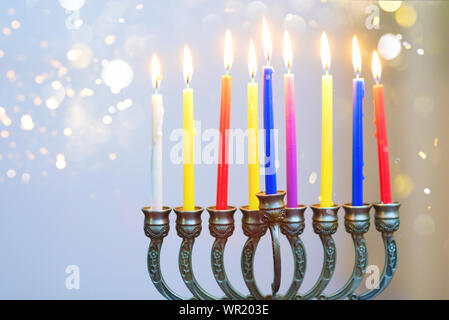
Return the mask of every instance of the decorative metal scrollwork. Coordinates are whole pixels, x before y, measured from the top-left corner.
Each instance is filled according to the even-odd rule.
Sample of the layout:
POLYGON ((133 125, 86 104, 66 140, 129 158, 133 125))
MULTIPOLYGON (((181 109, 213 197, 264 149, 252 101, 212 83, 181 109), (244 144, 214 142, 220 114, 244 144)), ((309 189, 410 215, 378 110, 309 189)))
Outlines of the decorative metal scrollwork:
MULTIPOLYGON (((337 214, 339 206, 325 208, 315 205, 311 207, 313 211, 312 226, 314 231, 320 238, 323 248, 323 263, 320 276, 312 288, 303 294, 298 293, 306 273, 306 250, 300 237, 305 227, 304 213, 307 207, 285 208, 283 201, 283 191, 275 195, 259 194, 260 210, 251 210, 247 207, 241 207, 243 232, 248 238, 241 251, 241 270, 249 294, 239 293, 233 288, 227 276, 224 264, 224 257, 227 240, 234 233, 234 214, 237 208, 231 207, 225 210, 217 210, 213 207, 207 208, 210 215, 209 224, 209 232, 215 239, 211 251, 211 267, 217 283, 225 294, 225 299, 281 299, 285 300, 324 299, 330 300, 343 299, 356 299, 363 300, 372 299, 382 293, 392 280, 397 266, 397 247, 394 234, 399 228, 399 204, 374 204, 374 220, 377 231, 381 233, 385 250, 385 264, 379 282, 375 287, 359 295, 354 293, 363 278, 368 262, 367 244, 364 235, 369 230, 371 205, 358 206, 344 205, 345 215, 345 230, 351 236, 354 245, 355 259, 352 275, 341 289, 332 295, 323 293, 333 276, 336 263, 337 250, 333 236, 338 228, 337 214), (265 296, 258 288, 254 274, 254 257, 260 240, 266 233, 269 229, 273 243, 274 275, 271 294, 265 296), (284 296, 278 293, 281 278, 279 240, 280 233, 286 236, 290 245, 294 263, 294 272, 290 286, 284 296)), ((193 295, 194 299, 211 300, 218 299, 203 289, 196 280, 192 268, 192 255, 195 239, 200 235, 202 228, 201 214, 203 209, 199 207, 192 211, 184 211, 182 207, 173 209, 177 213, 176 228, 177 234, 183 239, 179 253, 179 269, 184 283, 193 295)), ((151 239, 147 257, 148 272, 155 287, 165 298, 175 300, 184 299, 168 287, 163 278, 160 265, 160 256, 163 240, 169 234, 169 224, 168 215, 172 209, 166 207, 162 210, 156 211, 148 207, 141 210, 145 213, 144 233, 151 239)))

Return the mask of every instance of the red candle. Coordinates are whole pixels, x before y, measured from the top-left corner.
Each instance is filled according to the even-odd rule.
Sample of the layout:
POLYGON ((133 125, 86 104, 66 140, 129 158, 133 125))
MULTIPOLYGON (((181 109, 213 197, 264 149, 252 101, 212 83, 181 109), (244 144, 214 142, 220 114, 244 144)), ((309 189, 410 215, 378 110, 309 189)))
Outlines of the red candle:
POLYGON ((374 104, 375 112, 375 119, 374 121, 376 128, 375 136, 377 140, 378 148, 378 155, 379 169, 380 183, 381 203, 388 204, 392 202, 391 197, 390 172, 389 171, 389 158, 386 125, 385 114, 384 99, 383 86, 380 82, 381 74, 381 66, 379 57, 376 51, 373 51, 372 67, 374 78, 376 83, 373 87, 374 104))
POLYGON ((226 33, 225 52, 225 58, 224 58, 226 73, 222 78, 221 95, 220 128, 219 153, 219 157, 217 181, 217 187, 216 210, 226 210, 228 207, 227 194, 228 196, 228 168, 229 146, 230 111, 231 96, 232 78, 228 73, 231 66, 233 58, 232 55, 232 40, 230 31, 228 29, 226 33))

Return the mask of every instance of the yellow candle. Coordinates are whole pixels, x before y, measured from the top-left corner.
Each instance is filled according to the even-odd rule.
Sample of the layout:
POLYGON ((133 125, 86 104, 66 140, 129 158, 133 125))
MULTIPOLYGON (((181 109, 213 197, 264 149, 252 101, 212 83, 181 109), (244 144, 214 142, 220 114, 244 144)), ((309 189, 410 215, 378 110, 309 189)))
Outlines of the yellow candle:
POLYGON ((184 76, 187 86, 187 88, 183 90, 183 130, 184 128, 183 137, 183 209, 186 211, 192 211, 195 209, 194 192, 194 129, 193 106, 193 90, 189 86, 193 70, 190 52, 187 46, 184 47, 184 76))
POLYGON ((323 33, 321 39, 321 57, 324 69, 326 74, 322 76, 322 144, 321 179, 321 186, 320 207, 329 207, 333 206, 332 196, 333 166, 333 108, 332 104, 333 100, 333 84, 332 77, 329 73, 330 61, 330 53, 328 41, 325 33, 323 33))
POLYGON ((249 63, 248 63, 250 75, 252 80, 248 85, 248 170, 249 192, 249 210, 258 210, 259 206, 259 202, 256 194, 260 192, 259 158, 258 157, 258 85, 254 81, 257 65, 254 44, 252 40, 250 42, 249 59, 249 63))

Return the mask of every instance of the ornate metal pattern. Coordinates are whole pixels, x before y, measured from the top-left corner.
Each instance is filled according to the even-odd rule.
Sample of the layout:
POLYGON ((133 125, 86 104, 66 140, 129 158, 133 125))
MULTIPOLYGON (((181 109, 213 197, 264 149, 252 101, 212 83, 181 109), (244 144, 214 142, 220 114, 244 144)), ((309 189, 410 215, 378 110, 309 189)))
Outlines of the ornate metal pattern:
POLYGON ((390 283, 396 270, 397 262, 397 246, 394 238, 394 234, 398 229, 400 224, 399 213, 400 203, 393 203, 391 204, 374 204, 373 206, 375 210, 375 223, 377 231, 381 232, 385 251, 385 261, 384 268, 378 283, 373 289, 367 291, 359 296, 353 294, 350 299, 368 300, 372 299, 382 293, 390 283))
MULTIPOLYGON (((364 300, 371 299, 382 293, 392 280, 397 266, 397 246, 393 235, 399 228, 399 204, 373 204, 375 212, 374 218, 376 230, 382 234, 385 251, 385 265, 378 284, 375 288, 358 295, 353 294, 364 276, 368 260, 367 246, 364 235, 369 229, 369 215, 370 205, 355 207, 345 204, 345 228, 347 233, 351 235, 354 244, 355 260, 352 275, 343 287, 331 296, 322 294, 334 274, 336 259, 336 246, 332 235, 337 231, 338 225, 337 212, 339 207, 323 208, 316 205, 312 206, 313 214, 312 226, 314 231, 320 238, 323 248, 323 264, 320 276, 314 286, 304 294, 297 294, 306 273, 306 251, 300 236, 305 228, 304 215, 305 207, 285 208, 282 201, 283 195, 281 191, 276 195, 261 194, 260 201, 261 206, 260 211, 252 211, 245 207, 240 208, 243 214, 242 227, 244 233, 248 238, 241 253, 241 267, 244 280, 251 295, 246 296, 235 291, 229 282, 224 265, 224 253, 227 241, 234 231, 234 216, 235 208, 231 207, 227 210, 218 210, 207 208, 210 214, 209 231, 215 239, 211 252, 211 265, 214 277, 228 299, 295 299, 299 300, 316 298, 333 300, 346 298, 364 300), (266 296, 258 289, 254 275, 254 257, 260 239, 269 228, 273 243, 274 275, 271 294, 266 296), (294 274, 289 288, 284 295, 277 295, 280 283, 280 264, 279 231, 287 237, 294 257, 294 274)), ((184 282, 195 298, 205 300, 219 299, 204 290, 196 281, 192 268, 192 254, 195 238, 201 234, 201 216, 202 208, 196 208, 195 211, 187 212, 179 208, 174 208, 177 215, 176 232, 183 239, 179 253, 179 269, 184 282)), ((168 215, 172 209, 166 207, 160 211, 152 211, 150 207, 142 209, 145 215, 144 232, 151 240, 147 256, 148 273, 157 290, 166 298, 174 300, 183 299, 167 286, 162 275, 160 265, 160 256, 163 240, 169 232, 168 215)))
POLYGON ((178 225, 177 224, 176 229, 178 236, 184 239, 194 239, 200 235, 202 229, 201 225, 189 226, 178 225))
POLYGON ((220 225, 210 224, 209 226, 210 234, 215 238, 228 238, 233 234, 234 230, 234 225, 220 225))
POLYGON ((151 208, 143 208, 142 210, 145 215, 144 231, 146 236, 150 238, 151 240, 148 250, 147 259, 147 267, 151 280, 158 291, 166 298, 172 300, 182 300, 184 299, 172 291, 165 282, 160 269, 160 253, 163 241, 163 238, 167 236, 169 231, 168 216, 172 208, 165 207, 162 211, 152 211, 151 208))
POLYGON ((315 233, 325 235, 332 235, 336 232, 338 227, 338 223, 327 223, 319 221, 313 221, 312 225, 315 233))
POLYGON ((255 280, 253 267, 254 263, 255 252, 257 248, 260 238, 256 237, 250 237, 246 242, 242 251, 241 264, 242 272, 245 283, 250 293, 250 298, 258 300, 263 300, 264 296, 258 288, 255 280))
POLYGON ((289 300, 295 297, 299 289, 302 284, 305 274, 306 270, 306 255, 304 245, 298 235, 296 236, 287 236, 290 244, 294 259, 294 273, 292 282, 287 292, 283 297, 284 300, 289 300))
POLYGON ((158 226, 150 225, 145 225, 144 228, 144 232, 146 236, 152 239, 162 239, 164 238, 168 235, 169 231, 169 225, 158 226))
POLYGON ((270 231, 272 241, 273 263, 274 267, 273 281, 271 286, 272 290, 272 297, 275 297, 280 288, 281 278, 281 261, 279 237, 280 227, 286 215, 285 205, 283 200, 285 196, 285 191, 278 191, 277 194, 267 195, 269 194, 261 193, 257 194, 259 201, 259 210, 270 231))

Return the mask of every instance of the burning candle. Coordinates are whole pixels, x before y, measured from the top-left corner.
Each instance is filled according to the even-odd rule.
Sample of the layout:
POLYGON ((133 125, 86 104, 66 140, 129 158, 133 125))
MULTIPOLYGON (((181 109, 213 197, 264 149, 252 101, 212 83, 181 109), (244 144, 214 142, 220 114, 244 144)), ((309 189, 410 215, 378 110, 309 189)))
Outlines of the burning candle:
POLYGON ((375 50, 372 57, 372 70, 375 82, 373 89, 375 116, 374 122, 376 126, 376 131, 375 135, 377 139, 378 151, 379 174, 380 178, 380 184, 381 202, 385 204, 391 203, 391 188, 390 183, 389 160, 387 135, 386 126, 384 100, 383 85, 380 84, 381 74, 381 65, 379 57, 375 50))
POLYGON ((352 206, 363 206, 363 124, 363 102, 365 90, 364 79, 360 78, 361 68, 361 58, 356 36, 353 37, 353 66, 356 77, 353 81, 353 148, 352 171, 352 206))
POLYGON ((265 188, 266 194, 277 194, 276 169, 276 164, 274 128, 273 107, 272 84, 272 80, 273 68, 269 65, 272 53, 272 47, 270 34, 267 22, 265 18, 263 18, 263 35, 264 53, 267 64, 263 70, 263 108, 264 118, 265 140, 265 188))
POLYGON ((158 91, 161 79, 161 69, 156 55, 154 55, 152 59, 152 83, 155 91, 152 97, 152 159, 151 163, 152 183, 152 209, 156 211, 162 210, 163 206, 162 175, 162 131, 164 110, 162 100, 162 95, 158 93, 158 91))
POLYGON ((333 167, 333 105, 332 107, 333 99, 333 82, 332 77, 329 73, 330 63, 330 51, 327 36, 323 31, 321 38, 321 57, 323 68, 326 74, 322 76, 322 148, 321 171, 321 186, 320 207, 329 207, 333 206, 332 195, 333 167))
POLYGON ((219 152, 219 157, 217 181, 217 186, 216 209, 219 210, 226 210, 228 207, 228 168, 229 146, 230 109, 231 99, 232 78, 229 73, 233 60, 232 40, 230 31, 227 29, 225 44, 224 63, 226 74, 222 76, 221 93, 220 129, 219 152))
POLYGON ((257 69, 257 63, 254 44, 251 39, 249 47, 249 57, 248 64, 251 81, 248 85, 248 170, 249 192, 249 210, 258 210, 259 206, 259 202, 256 194, 260 192, 259 160, 258 155, 258 85, 254 80, 257 69))
POLYGON ((296 142, 296 132, 295 109, 294 84, 294 76, 291 72, 292 58, 292 50, 290 38, 288 32, 285 30, 284 37, 284 61, 288 72, 284 76, 285 113, 286 125, 286 156, 287 178, 287 189, 286 193, 287 199, 287 208, 296 208, 298 203, 297 194, 297 165, 296 142))
POLYGON ((193 106, 193 90, 189 87, 193 71, 193 69, 190 51, 187 44, 184 49, 184 77, 187 87, 187 88, 183 90, 183 165, 183 196, 184 200, 183 209, 186 211, 192 211, 195 209, 194 194, 194 129, 193 106))

